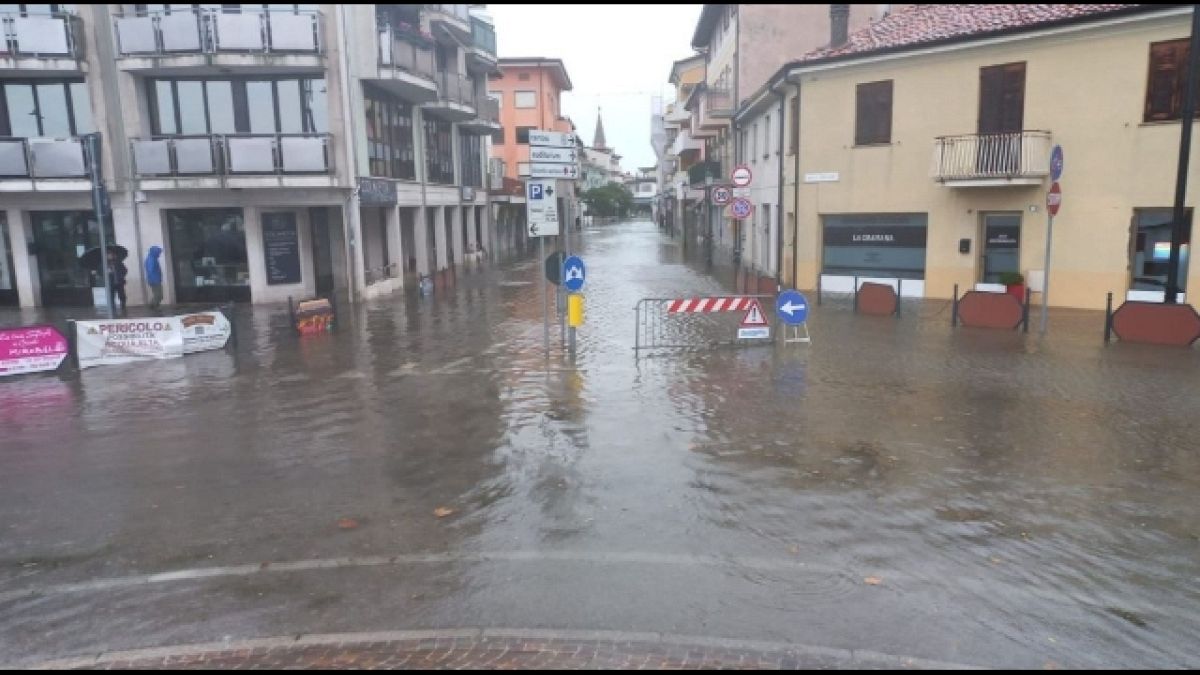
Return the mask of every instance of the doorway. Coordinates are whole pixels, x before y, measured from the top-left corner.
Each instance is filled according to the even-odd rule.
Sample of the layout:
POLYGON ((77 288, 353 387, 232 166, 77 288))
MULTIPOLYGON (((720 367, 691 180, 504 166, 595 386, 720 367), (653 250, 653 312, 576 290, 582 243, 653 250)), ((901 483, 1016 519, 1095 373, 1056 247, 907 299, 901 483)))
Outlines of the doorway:
MULTIPOLYGON (((41 301, 44 306, 90 306, 94 304, 93 287, 103 286, 104 281, 99 273, 85 268, 78 261, 87 250, 100 246, 99 227, 92 211, 30 212, 41 291, 41 301)), ((107 241, 116 244, 110 217, 105 216, 107 241)))
POLYGON ((11 242, 9 238, 5 212, 0 211, 0 306, 15 306, 19 304, 18 292, 15 283, 13 268, 13 260, 11 242))
POLYGON ((314 268, 315 291, 318 296, 327 296, 332 294, 335 288, 332 249, 332 243, 330 237, 329 216, 327 208, 322 207, 317 207, 309 209, 309 216, 311 225, 312 249, 314 268))
POLYGON ((1007 273, 1019 273, 1020 266, 1019 257, 1021 215, 1016 213, 983 214, 982 281, 986 283, 1000 283, 1001 276, 1007 273))

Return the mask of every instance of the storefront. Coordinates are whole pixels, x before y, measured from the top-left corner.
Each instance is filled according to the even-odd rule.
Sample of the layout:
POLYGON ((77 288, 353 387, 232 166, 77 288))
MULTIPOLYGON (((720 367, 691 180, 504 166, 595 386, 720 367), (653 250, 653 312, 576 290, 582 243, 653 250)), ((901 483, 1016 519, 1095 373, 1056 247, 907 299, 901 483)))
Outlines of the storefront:
POLYGON ((1021 213, 989 213, 982 216, 983 226, 983 245, 981 249, 981 281, 988 283, 1003 283, 1002 277, 1007 274, 1020 273, 1020 265, 1021 213))
POLYGON ((250 279, 243 210, 238 208, 220 208, 216 209, 187 209, 165 211, 177 303, 191 303, 249 302, 251 298, 250 279))
MULTIPOLYGON (((1131 266, 1132 276, 1129 288, 1135 291, 1156 291, 1160 294, 1165 291, 1170 259, 1173 212, 1170 208, 1135 209, 1133 220, 1134 233, 1131 266)), ((1190 208, 1185 210, 1185 226, 1180 248, 1178 282, 1180 290, 1186 291, 1186 282, 1188 277, 1192 212, 1190 208)))
POLYGON ((18 293, 16 288, 13 267, 13 261, 11 241, 9 236, 5 212, 0 211, 0 306, 14 306, 18 304, 18 293))
MULTIPOLYGON (((29 213, 32 230, 32 240, 36 258, 42 306, 92 306, 95 300, 92 288, 103 287, 104 281, 98 272, 81 266, 79 259, 87 250, 101 246, 99 228, 93 211, 35 211, 29 213)), ((108 243, 116 243, 110 215, 105 218, 108 243)))
POLYGON ((869 277, 920 280, 925 278, 927 226, 927 214, 845 214, 823 216, 823 274, 844 277, 869 277))

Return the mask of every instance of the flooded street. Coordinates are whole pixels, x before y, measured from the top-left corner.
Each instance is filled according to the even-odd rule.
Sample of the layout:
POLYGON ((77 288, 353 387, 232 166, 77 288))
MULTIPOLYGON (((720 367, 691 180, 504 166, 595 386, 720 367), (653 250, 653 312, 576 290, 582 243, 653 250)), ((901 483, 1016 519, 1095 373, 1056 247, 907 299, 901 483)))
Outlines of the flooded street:
POLYGON ((728 292, 649 221, 590 228, 579 253, 587 261, 586 315, 576 359, 543 353, 536 259, 462 276, 456 289, 432 299, 401 294, 355 307, 335 335, 299 340, 289 330, 286 308, 239 308, 236 350, 0 382, 0 665, 100 651, 266 636, 427 628, 502 627, 629 631, 787 642, 985 666, 1200 667, 1200 352, 1103 344, 1101 314, 1053 314, 1050 336, 950 328, 946 303, 913 305, 901 320, 856 316, 842 303, 812 308, 812 344, 634 355, 634 306, 640 298, 701 296, 728 292))

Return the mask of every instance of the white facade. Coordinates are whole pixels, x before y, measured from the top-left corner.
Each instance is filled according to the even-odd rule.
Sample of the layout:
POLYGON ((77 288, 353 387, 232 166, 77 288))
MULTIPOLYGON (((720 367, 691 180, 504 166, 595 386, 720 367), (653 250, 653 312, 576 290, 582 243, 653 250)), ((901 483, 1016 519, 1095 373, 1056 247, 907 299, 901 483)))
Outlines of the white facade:
POLYGON ((747 197, 755 207, 752 216, 742 222, 740 247, 743 266, 763 276, 776 276, 779 268, 779 236, 782 216, 779 204, 780 177, 784 161, 792 157, 787 150, 787 128, 782 131, 780 122, 784 115, 784 103, 775 97, 747 110, 738 118, 741 137, 739 141, 739 164, 749 167, 753 176, 747 197))

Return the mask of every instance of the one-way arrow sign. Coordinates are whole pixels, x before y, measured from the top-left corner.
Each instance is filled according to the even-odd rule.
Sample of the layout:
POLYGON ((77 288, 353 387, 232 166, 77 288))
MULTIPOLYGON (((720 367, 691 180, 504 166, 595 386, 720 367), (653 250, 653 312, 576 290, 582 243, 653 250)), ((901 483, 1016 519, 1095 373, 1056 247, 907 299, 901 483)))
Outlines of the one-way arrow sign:
POLYGON ((777 315, 788 325, 798 326, 806 322, 808 311, 808 302, 802 294, 794 290, 787 290, 778 295, 776 305, 777 315))

